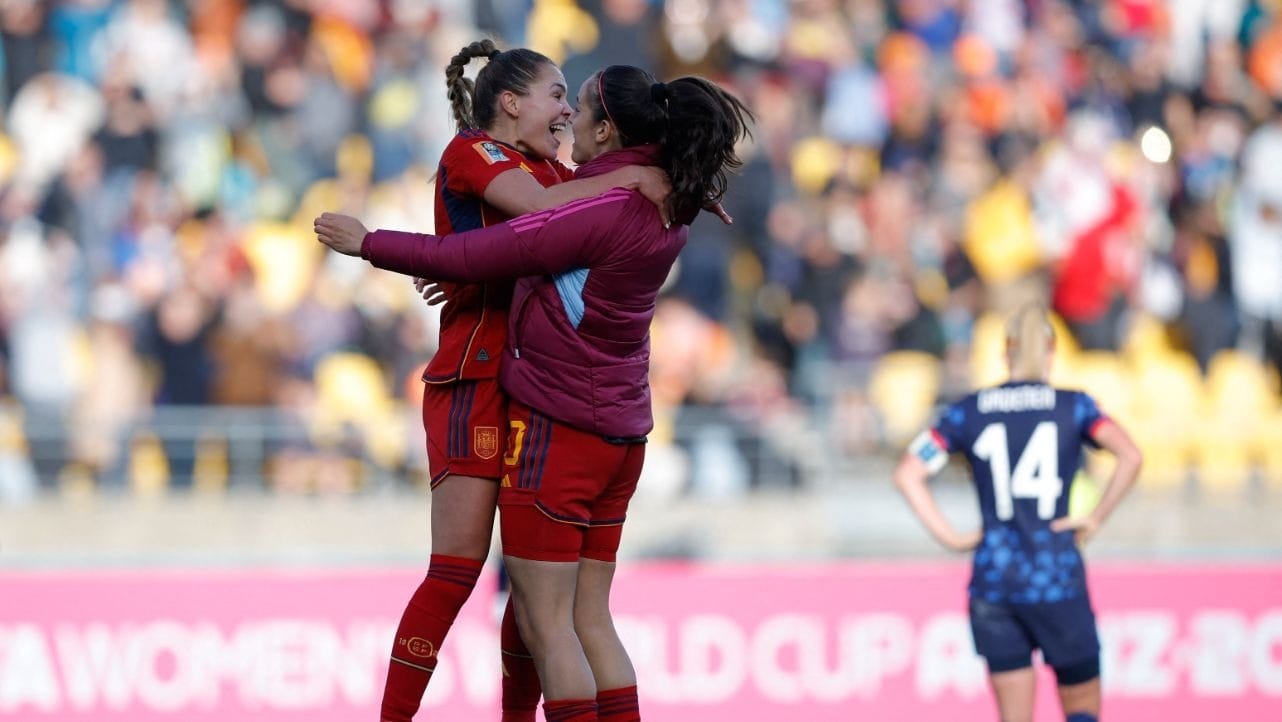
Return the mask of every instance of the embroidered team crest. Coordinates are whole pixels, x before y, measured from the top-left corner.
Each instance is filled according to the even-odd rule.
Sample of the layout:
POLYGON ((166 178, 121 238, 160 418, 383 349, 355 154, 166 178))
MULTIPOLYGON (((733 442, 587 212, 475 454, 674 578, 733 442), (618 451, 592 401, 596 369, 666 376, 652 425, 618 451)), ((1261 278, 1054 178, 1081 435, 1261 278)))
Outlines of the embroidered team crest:
POLYGON ((499 447, 499 436, 497 427, 487 426, 480 426, 474 428, 474 445, 475 453, 482 459, 488 460, 492 458, 498 453, 499 447))
POLYGON ((499 145, 491 141, 483 141, 477 143, 473 146, 486 162, 489 164, 510 160, 499 145))
POLYGON ((435 656, 436 652, 434 645, 428 640, 418 637, 413 637, 405 643, 406 649, 413 655, 418 657, 429 658, 435 656))

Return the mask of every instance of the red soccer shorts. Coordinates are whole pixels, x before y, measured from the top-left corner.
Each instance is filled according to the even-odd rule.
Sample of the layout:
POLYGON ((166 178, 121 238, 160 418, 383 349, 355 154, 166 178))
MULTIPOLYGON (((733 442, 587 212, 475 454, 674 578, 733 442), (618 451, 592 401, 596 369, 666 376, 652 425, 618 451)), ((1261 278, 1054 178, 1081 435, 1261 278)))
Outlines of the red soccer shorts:
POLYGON ((497 479, 502 475, 503 450, 508 426, 506 396, 495 379, 458 381, 447 384, 427 384, 423 400, 423 421, 427 436, 427 446, 431 483, 434 487, 451 474, 455 475, 497 479))
POLYGON ((644 459, 645 444, 643 439, 617 443, 557 422, 513 400, 509 404, 510 428, 499 497, 500 527, 504 554, 537 561, 574 562, 582 558, 614 562, 629 502, 635 491, 644 459))

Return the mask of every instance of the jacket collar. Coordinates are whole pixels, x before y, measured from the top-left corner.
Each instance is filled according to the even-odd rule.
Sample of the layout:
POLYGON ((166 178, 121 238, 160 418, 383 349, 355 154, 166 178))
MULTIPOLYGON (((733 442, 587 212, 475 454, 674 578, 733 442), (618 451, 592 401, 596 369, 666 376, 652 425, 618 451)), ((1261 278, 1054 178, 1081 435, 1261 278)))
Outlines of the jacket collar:
POLYGON ((576 177, 584 178, 601 175, 628 165, 653 166, 659 166, 660 146, 656 144, 646 144, 610 151, 602 154, 578 167, 576 177))

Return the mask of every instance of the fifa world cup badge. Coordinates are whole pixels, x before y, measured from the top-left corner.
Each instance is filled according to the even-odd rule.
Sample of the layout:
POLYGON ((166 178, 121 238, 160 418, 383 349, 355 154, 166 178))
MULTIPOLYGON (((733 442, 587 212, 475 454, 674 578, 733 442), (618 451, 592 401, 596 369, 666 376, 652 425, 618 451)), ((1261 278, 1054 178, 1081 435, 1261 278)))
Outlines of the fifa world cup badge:
POLYGON ((491 165, 495 163, 509 160, 503 149, 496 143, 489 141, 482 141, 474 145, 474 147, 486 162, 491 165))

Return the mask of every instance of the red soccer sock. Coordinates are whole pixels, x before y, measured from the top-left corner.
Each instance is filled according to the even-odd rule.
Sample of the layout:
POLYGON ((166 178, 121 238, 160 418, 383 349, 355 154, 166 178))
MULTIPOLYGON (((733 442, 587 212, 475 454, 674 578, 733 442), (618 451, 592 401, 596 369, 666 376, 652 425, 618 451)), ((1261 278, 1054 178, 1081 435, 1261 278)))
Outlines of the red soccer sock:
POLYGON ((541 694, 541 686, 533 657, 521 638, 518 628, 511 598, 509 597, 502 620, 500 635, 503 673, 502 682, 502 722, 535 722, 535 715, 541 694))
POLYGON ((437 663, 437 654, 445 637, 476 583, 483 561, 432 554, 426 577, 410 599, 398 628, 389 664, 387 681, 382 701, 381 722, 410 722, 418 709, 424 692, 437 663))
POLYGON ((597 697, 598 719, 602 722, 640 722, 639 704, 636 684, 632 686, 598 692, 597 697))
POLYGON ((544 713, 547 722, 597 722, 597 704, 594 698, 585 700, 560 700, 544 702, 544 713))

